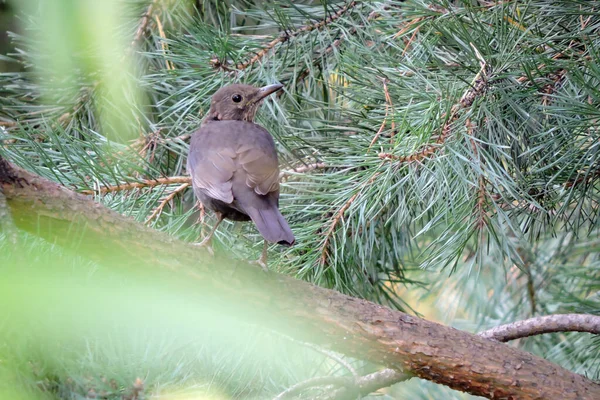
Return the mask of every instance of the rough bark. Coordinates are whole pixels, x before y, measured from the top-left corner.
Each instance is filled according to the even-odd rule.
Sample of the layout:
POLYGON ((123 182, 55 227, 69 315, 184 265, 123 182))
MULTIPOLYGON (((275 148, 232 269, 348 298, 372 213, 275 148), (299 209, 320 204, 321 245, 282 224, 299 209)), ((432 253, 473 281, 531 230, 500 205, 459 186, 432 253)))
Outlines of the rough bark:
POLYGON ((507 345, 412 316, 360 299, 354 298, 274 273, 263 273, 260 268, 226 258, 210 258, 201 250, 137 223, 104 207, 90 199, 5 162, 0 168, 0 182, 15 225, 19 228, 75 251, 105 262, 126 259, 144 268, 159 267, 192 277, 200 295, 237 296, 236 308, 244 310, 253 322, 271 327, 297 339, 318 344, 347 355, 376 363, 476 395, 497 399, 600 399, 600 385, 540 358, 507 345))
POLYGON ((480 333, 479 336, 488 339, 504 342, 536 335, 548 333, 565 332, 584 332, 596 334, 600 334, 600 316, 589 315, 585 314, 557 314, 532 318, 525 320, 499 326, 480 333))

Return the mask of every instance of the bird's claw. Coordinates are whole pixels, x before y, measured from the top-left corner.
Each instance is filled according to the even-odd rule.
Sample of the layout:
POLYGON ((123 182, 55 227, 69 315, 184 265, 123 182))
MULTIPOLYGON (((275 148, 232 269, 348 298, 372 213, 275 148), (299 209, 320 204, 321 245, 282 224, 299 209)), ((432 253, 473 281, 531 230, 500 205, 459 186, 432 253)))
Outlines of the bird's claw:
POLYGON ((212 238, 208 237, 198 243, 193 243, 194 246, 200 247, 204 247, 207 252, 212 256, 214 256, 214 251, 212 247, 212 243, 210 239, 212 238))
POLYGON ((264 261, 263 257, 262 257, 257 260, 251 261, 250 260, 250 264, 256 264, 260 266, 265 272, 269 272, 269 269, 265 259, 264 261))

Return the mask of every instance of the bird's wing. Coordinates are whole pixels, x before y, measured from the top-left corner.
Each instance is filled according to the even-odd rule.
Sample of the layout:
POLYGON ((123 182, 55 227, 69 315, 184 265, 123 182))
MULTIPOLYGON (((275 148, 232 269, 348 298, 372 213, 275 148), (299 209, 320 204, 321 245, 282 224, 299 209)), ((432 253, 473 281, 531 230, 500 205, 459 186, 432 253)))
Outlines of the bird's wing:
POLYGON ((264 195, 279 189, 279 170, 277 156, 274 144, 269 134, 265 132, 271 140, 267 140, 252 143, 246 143, 240 146, 237 151, 240 164, 246 174, 246 182, 247 186, 253 189, 258 195, 264 195))
POLYGON ((192 176, 194 186, 203 190, 209 197, 228 203, 233 202, 232 183, 231 179, 236 168, 234 160, 235 156, 235 152, 229 149, 219 149, 215 151, 206 153, 203 157, 196 157, 194 161, 188 161, 189 169, 192 176))
POLYGON ((232 187, 232 181, 234 174, 245 174, 246 185, 251 188, 258 194, 263 195, 279 189, 279 172, 277 156, 273 139, 265 129, 255 124, 239 121, 223 121, 218 123, 211 123, 202 128, 200 132, 193 136, 188 159, 188 169, 192 176, 194 186, 201 189, 210 197, 228 203, 232 203, 234 199, 232 187))

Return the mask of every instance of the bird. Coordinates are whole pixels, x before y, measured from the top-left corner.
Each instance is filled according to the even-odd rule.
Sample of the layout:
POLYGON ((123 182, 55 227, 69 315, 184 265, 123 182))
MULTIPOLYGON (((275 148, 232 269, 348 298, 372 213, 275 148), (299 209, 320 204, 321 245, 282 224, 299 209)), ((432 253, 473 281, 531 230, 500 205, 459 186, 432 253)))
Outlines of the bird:
POLYGON ((263 251, 257 263, 267 271, 267 246, 269 242, 290 246, 295 243, 294 234, 279 209, 280 182, 278 157, 273 137, 266 129, 254 122, 255 116, 261 104, 265 98, 283 88, 282 84, 274 84, 258 88, 250 85, 242 84, 232 84, 220 88, 212 97, 209 111, 200 128, 192 134, 187 161, 187 169, 191 176, 193 191, 198 200, 207 208, 215 212, 217 220, 207 237, 197 245, 206 246, 212 251, 211 242, 214 234, 221 222, 225 219, 236 221, 252 221, 264 239, 263 251))

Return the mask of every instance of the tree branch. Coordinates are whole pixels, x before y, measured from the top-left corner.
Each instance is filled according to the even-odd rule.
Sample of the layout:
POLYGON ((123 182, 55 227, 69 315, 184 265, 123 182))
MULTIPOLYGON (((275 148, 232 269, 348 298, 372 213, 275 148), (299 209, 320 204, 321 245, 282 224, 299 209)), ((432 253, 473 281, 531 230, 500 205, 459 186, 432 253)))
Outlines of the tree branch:
POLYGON ((486 92, 489 72, 489 67, 475 46, 471 42, 471 46, 476 54, 481 66, 480 70, 475 77, 471 85, 465 92, 458 103, 454 104, 451 109, 449 117, 441 128, 441 133, 438 137, 435 143, 425 145, 419 150, 414 153, 407 156, 399 156, 389 153, 382 152, 378 155, 380 159, 387 160, 394 160, 400 163, 408 163, 416 161, 420 161, 431 155, 444 144, 450 135, 452 124, 459 118, 459 111, 471 107, 475 100, 486 92))
POLYGON ((152 18, 154 10, 155 4, 158 0, 153 0, 149 5, 144 13, 141 18, 133 40, 130 47, 133 49, 140 43, 145 33, 152 18))
POLYGON ((359 396, 363 397, 382 388, 386 388, 395 384, 412 378, 412 376, 392 369, 385 369, 380 371, 363 376, 359 378, 351 385, 342 386, 334 390, 330 390, 327 394, 314 398, 317 400, 356 400, 359 396))
POLYGON ((161 214, 166 204, 173 200, 176 195, 184 190, 191 185, 188 183, 184 183, 173 190, 170 194, 166 196, 147 219, 145 223, 148 224, 152 221, 153 218, 161 214))
POLYGON ((517 339, 541 334, 561 332, 585 332, 595 334, 600 334, 600 316, 581 314, 559 314, 532 318, 504 325, 493 328, 477 334, 484 338, 494 340, 501 342, 506 342, 517 339))
POLYGON ((325 234, 324 240, 321 246, 321 252, 320 263, 325 266, 329 253, 329 245, 334 233, 337 226, 340 221, 344 217, 345 213, 352 204, 360 194, 364 187, 369 185, 373 183, 376 178, 381 174, 378 172, 373 175, 369 180, 365 182, 358 188, 357 192, 353 195, 346 201, 342 207, 340 207, 333 217, 331 222, 325 234))
POLYGON ((114 192, 145 188, 149 188, 161 185, 182 184, 191 184, 191 177, 187 176, 173 176, 169 177, 164 177, 155 179, 143 180, 139 181, 100 187, 97 189, 80 191, 80 193, 87 195, 100 194, 105 194, 114 192))
MULTIPOLYGON (((538 317, 503 325, 481 332, 478 336, 501 342, 506 342, 517 339, 546 333, 567 332, 585 332, 595 334, 600 334, 600 316, 581 314, 563 314, 538 317)), ((362 396, 366 395, 377 390, 410 379, 410 375, 391 369, 385 369, 366 376, 358 378, 356 383, 362 396)), ((341 400, 353 398, 348 396, 349 392, 345 387, 332 392, 329 396, 324 398, 328 400, 341 400)))
MULTIPOLYGON (((137 182, 131 182, 100 187, 96 189, 83 190, 79 192, 86 195, 102 194, 146 188, 150 188, 162 185, 185 184, 191 185, 192 181, 190 176, 172 176, 170 177, 164 177, 153 179, 141 180, 137 182)), ((281 171, 280 178, 284 178, 294 174, 300 174, 309 172, 316 169, 322 169, 328 166, 324 163, 320 162, 320 163, 309 164, 286 170, 281 171)), ((177 190, 184 190, 181 187, 177 190)))
MULTIPOLYGON (((536 356, 504 344, 405 314, 365 300, 350 297, 275 273, 264 273, 261 269, 219 254, 212 258, 207 257, 205 252, 165 234, 151 229, 111 210, 83 195, 76 193, 8 163, 7 171, 0 170, 0 182, 15 224, 20 229, 103 263, 117 261, 140 269, 140 273, 149 268, 156 268, 194 281, 199 296, 214 296, 215 308, 220 306, 217 299, 225 297, 235 302, 235 313, 255 324, 282 332, 299 340, 313 343, 343 354, 375 363, 463 391, 488 398, 537 399, 600 399, 600 385, 536 356)), ((227 313, 229 305, 223 305, 222 313, 227 313)))
MULTIPOLYGON (((320 21, 310 25, 303 26, 291 32, 284 32, 278 37, 268 43, 258 51, 256 52, 254 56, 246 61, 235 65, 236 70, 244 70, 256 63, 269 53, 277 44, 286 42, 290 39, 302 34, 302 33, 320 29, 328 25, 343 16, 348 11, 357 6, 358 2, 356 1, 351 1, 335 13, 332 15, 320 21)), ((229 69, 226 63, 213 59, 211 62, 215 68, 229 69)))
POLYGON ((293 395, 301 392, 307 389, 323 386, 328 386, 332 385, 345 387, 353 384, 352 379, 346 377, 328 376, 322 377, 314 377, 298 383, 294 385, 277 395, 273 400, 282 400, 293 395))

